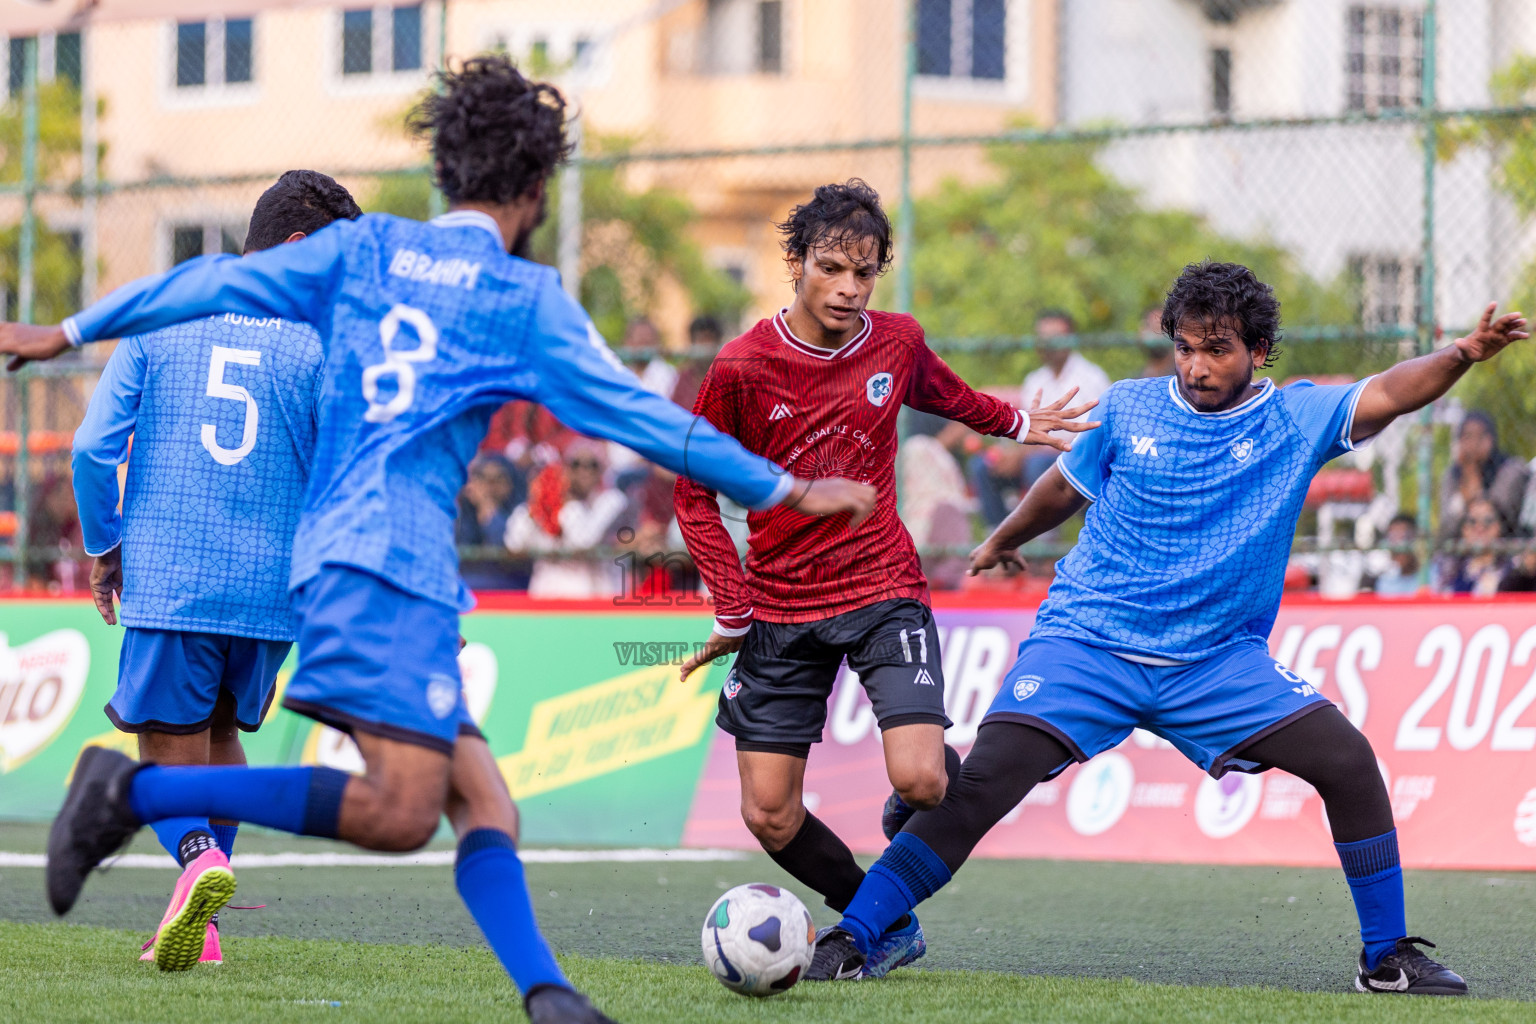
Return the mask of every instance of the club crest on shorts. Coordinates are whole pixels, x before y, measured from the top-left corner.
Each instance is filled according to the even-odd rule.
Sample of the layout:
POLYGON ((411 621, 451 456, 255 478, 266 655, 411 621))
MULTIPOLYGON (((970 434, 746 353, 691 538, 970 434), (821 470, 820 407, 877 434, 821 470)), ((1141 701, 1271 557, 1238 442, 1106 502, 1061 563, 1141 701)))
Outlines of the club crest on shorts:
POLYGON ((726 699, 733 699, 738 695, 742 688, 742 684, 737 677, 734 668, 729 674, 723 688, 723 693, 726 699))
POLYGON ((1233 457, 1240 462, 1246 462, 1252 454, 1253 446, 1253 440, 1249 438, 1242 438, 1231 443, 1229 449, 1233 457))
POLYGON ((1013 694, 1016 700, 1024 700, 1036 693, 1044 681, 1042 676, 1034 675, 1024 675, 1017 680, 1013 688, 1013 694))
POLYGON ((444 719, 455 709, 458 700, 459 686, 457 681, 443 674, 430 675, 426 693, 426 699, 429 710, 438 719, 444 719))
POLYGON ((888 372, 881 372, 873 375, 866 381, 866 395, 869 402, 876 407, 883 406, 892 394, 894 377, 888 372))

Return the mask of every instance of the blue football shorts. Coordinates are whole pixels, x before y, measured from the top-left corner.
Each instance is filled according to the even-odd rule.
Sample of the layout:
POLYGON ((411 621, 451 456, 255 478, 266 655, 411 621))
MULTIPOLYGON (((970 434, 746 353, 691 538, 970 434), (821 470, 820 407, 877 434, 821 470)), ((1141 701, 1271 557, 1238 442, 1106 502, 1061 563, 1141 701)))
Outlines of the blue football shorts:
POLYGON ((1026 640, 982 722, 1012 721, 1037 727, 1059 739, 1079 762, 1118 745, 1138 726, 1162 737, 1215 778, 1230 770, 1261 771, 1268 767, 1236 756, 1244 747, 1330 702, 1311 686, 1273 659, 1264 645, 1255 642, 1235 646, 1200 661, 1176 666, 1151 666, 1129 661, 1101 648, 1061 637, 1037 637, 1026 640))
POLYGON ((347 733, 362 732, 450 753, 459 735, 481 736, 465 704, 457 658, 460 642, 458 615, 454 608, 404 591, 372 573, 339 565, 326 565, 296 592, 294 606, 299 648, 298 667, 284 694, 283 706, 347 733))
POLYGON ((228 692, 235 704, 235 724, 244 731, 255 731, 261 724, 272 698, 276 676, 292 644, 221 634, 127 627, 124 636, 119 660, 117 689, 104 710, 117 729, 131 733, 154 732, 181 735, 195 734, 209 728, 221 692, 228 692))

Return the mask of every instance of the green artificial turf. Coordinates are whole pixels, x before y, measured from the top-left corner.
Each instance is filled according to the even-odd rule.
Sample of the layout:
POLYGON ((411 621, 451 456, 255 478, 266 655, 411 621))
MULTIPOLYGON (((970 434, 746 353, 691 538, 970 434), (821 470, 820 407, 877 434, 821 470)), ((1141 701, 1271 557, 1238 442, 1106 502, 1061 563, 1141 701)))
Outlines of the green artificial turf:
MULTIPOLYGON (((621 1021, 834 1021, 1223 1020, 1531 1020, 1536 998, 1536 876, 1521 873, 1407 872, 1410 930, 1440 942, 1439 956, 1468 979, 1475 998, 1453 1003, 1355 995, 1350 989, 1359 939, 1346 885, 1337 870, 976 860, 919 912, 930 944, 927 958, 883 982, 804 987, 762 1003, 727 993, 701 967, 699 922, 721 890, 750 880, 801 888, 764 856, 726 862, 528 864, 527 874, 544 930, 573 973, 621 1021)), ((327 1019, 520 1020, 519 1004, 458 901, 449 867, 376 866, 240 869, 236 903, 267 903, 267 910, 224 914, 225 965, 170 977, 136 962, 138 948, 163 913, 175 870, 119 867, 93 877, 67 923, 57 922, 45 906, 40 868, 0 867, 0 1020, 250 1020, 327 1019)), ((350 850, 340 845, 248 831, 238 848, 250 852, 350 850)), ((38 826, 0 825, 0 851, 37 852, 44 836, 38 826)), ((835 920, 829 909, 807 900, 818 925, 835 920)), ((131 848, 139 854, 158 850, 147 830, 131 848)))
MULTIPOLYGON (((303 1021, 515 1021, 521 1019, 519 1001, 489 952, 479 949, 269 938, 234 939, 226 944, 226 963, 170 976, 124 956, 135 934, 85 926, 0 923, 0 1013, 6 1021, 138 1022, 217 1020, 223 1023, 303 1021)), ((683 1021, 848 1024, 855 1022, 1041 1022, 1196 1021, 1200 1022, 1441 1021, 1474 1022, 1529 1021, 1530 1005, 1504 1000, 1435 1000, 1242 988, 1181 987, 1124 980, 1042 977, 963 971, 910 971, 879 982, 803 985, 767 1001, 730 994, 697 966, 571 956, 563 959, 571 979, 623 1024, 676 1024, 683 1021)))

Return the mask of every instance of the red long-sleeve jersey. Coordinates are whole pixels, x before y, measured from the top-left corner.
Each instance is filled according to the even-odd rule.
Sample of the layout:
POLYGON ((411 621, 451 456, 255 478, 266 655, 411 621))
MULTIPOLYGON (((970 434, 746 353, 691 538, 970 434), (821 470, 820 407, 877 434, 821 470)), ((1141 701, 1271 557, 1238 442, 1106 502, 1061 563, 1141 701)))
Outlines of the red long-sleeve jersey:
POLYGON ((898 517, 894 478, 898 417, 903 404, 964 423, 982 434, 1016 437, 1027 421, 1014 407, 970 388, 926 345, 922 328, 911 316, 873 311, 864 314, 862 331, 837 351, 816 348, 794 337, 781 313, 759 323, 723 348, 710 367, 693 410, 753 452, 776 461, 801 478, 844 477, 872 484, 879 492, 873 513, 855 529, 848 529, 849 514, 818 518, 778 506, 748 514, 749 548, 744 567, 721 520, 716 493, 684 477, 678 478, 673 499, 687 548, 714 597, 718 630, 739 636, 755 616, 773 622, 804 622, 826 618, 883 600, 906 597, 928 602, 927 583, 912 539, 898 517))

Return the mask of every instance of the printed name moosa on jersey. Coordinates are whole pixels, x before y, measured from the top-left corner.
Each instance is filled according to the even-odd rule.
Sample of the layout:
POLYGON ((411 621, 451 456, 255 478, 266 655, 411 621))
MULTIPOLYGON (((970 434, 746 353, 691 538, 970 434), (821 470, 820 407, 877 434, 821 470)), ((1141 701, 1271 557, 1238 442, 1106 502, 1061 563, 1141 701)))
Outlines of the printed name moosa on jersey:
POLYGON ((392 256, 388 269, 391 275, 419 282, 472 289, 476 286, 482 267, 482 263, 457 257, 434 259, 431 255, 408 249, 400 249, 392 256))

